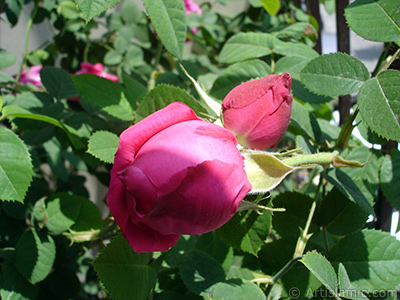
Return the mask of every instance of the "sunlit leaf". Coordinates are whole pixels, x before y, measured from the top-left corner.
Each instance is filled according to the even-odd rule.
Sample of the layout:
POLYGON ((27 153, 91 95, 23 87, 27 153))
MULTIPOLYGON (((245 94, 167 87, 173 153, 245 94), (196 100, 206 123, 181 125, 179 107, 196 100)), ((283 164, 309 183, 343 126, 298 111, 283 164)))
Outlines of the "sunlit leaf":
POLYGON ((31 159, 30 155, 25 144, 21 141, 19 137, 10 130, 5 127, 0 127, 0 200, 14 201, 23 202, 26 193, 32 180, 33 173, 31 159))
POLYGON ((157 34, 168 51, 176 57, 181 59, 186 38, 187 23, 184 3, 180 0, 144 0, 143 2, 157 34))
POLYGON ((351 3, 345 10, 345 15, 347 23, 353 31, 362 37, 368 40, 380 42, 385 42, 400 41, 400 23, 399 4, 397 1, 387 0, 358 0, 351 3), (371 27, 371 22, 373 19, 373 24, 371 27))
POLYGON ((303 84, 312 91, 320 95, 331 96, 345 95, 357 92, 364 83, 369 77, 369 73, 367 68, 359 59, 343 53, 332 53, 317 57, 310 61, 300 73, 300 77, 303 84))
POLYGON ((400 71, 396 70, 388 70, 378 75, 377 77, 369 79, 361 88, 358 97, 358 102, 359 108, 362 118, 371 130, 375 132, 379 135, 387 139, 395 140, 400 142, 400 123, 399 119, 400 113, 400 71))

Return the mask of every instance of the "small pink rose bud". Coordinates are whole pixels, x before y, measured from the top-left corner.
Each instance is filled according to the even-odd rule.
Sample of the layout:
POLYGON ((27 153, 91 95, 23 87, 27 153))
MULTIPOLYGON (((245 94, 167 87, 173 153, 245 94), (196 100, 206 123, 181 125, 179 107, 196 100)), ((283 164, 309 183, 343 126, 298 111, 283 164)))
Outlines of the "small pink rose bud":
POLYGON ((263 78, 249 81, 242 84, 231 90, 225 98, 222 104, 223 123, 225 127, 235 134, 240 144, 247 148, 263 150, 263 149, 275 147, 279 142, 287 129, 291 119, 292 103, 293 98, 290 93, 291 83, 291 78, 289 74, 285 73, 280 75, 269 75, 263 78))

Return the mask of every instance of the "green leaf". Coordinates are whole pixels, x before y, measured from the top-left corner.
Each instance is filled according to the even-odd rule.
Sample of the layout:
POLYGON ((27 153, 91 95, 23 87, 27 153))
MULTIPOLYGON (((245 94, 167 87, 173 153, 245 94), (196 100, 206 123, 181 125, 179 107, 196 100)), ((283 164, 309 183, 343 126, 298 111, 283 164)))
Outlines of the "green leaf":
POLYGON ((58 235, 62 233, 67 231, 75 222, 77 218, 80 211, 80 203, 75 196, 67 194, 56 194, 50 198, 47 202, 47 207, 48 221, 45 226, 48 228, 50 233, 54 235, 58 235))
POLYGON ((239 33, 231 37, 224 45, 219 56, 219 61, 222 63, 229 64, 263 56, 269 55, 276 46, 277 45, 283 43, 270 34, 249 32, 247 33, 239 33))
MULTIPOLYGON (((44 115, 57 120, 61 119, 65 108, 63 104, 59 101, 55 102, 55 99, 49 93, 39 92, 24 92, 16 97, 14 100, 9 102, 11 104, 21 108, 29 111, 35 114, 44 115)), ((48 128, 48 124, 44 122, 40 122, 33 120, 16 118, 11 121, 17 126, 17 129, 27 132, 37 129, 41 129, 48 128)))
MULTIPOLYGON (((262 264, 262 270, 267 274, 275 274, 281 270, 289 261, 293 259, 293 255, 296 245, 296 241, 290 241, 284 238, 276 240, 272 240, 264 245, 259 253, 259 260, 262 264)), ((283 298, 293 296, 299 297, 306 296, 316 289, 321 286, 320 282, 302 263, 296 263, 280 280, 284 289, 282 294, 283 298)), ((315 248, 315 244, 309 247, 315 248)), ((309 241, 308 245, 310 245, 309 241)))
POLYGON ((2 275, 0 281, 1 285, 0 293, 1 299, 14 300, 36 300, 38 292, 38 287, 34 285, 28 281, 17 271, 13 265, 9 264, 5 264, 2 268, 2 275))
MULTIPOLYGON (((280 236, 288 240, 297 241, 300 234, 300 228, 304 228, 306 224, 313 199, 306 195, 296 192, 285 192, 280 194, 273 199, 274 206, 284 208, 287 210, 282 213, 275 213, 272 222, 273 227, 280 236)), ((314 218, 310 226, 309 233, 314 233, 319 231, 319 227, 314 218)))
POLYGON ((331 234, 340 236, 356 232, 361 229, 367 220, 369 213, 363 210, 360 206, 346 198, 341 192, 334 187, 323 200, 318 212, 319 225, 324 227, 331 234))
POLYGON ((137 122, 143 119, 149 115, 161 109, 174 102, 181 102, 187 105, 194 110, 197 115, 207 114, 207 111, 203 108, 201 104, 185 91, 179 88, 167 85, 159 85, 151 90, 143 99, 138 109, 137 109, 135 121, 137 122))
POLYGON ((399 119, 400 113, 400 103, 398 100, 400 96, 400 71, 394 70, 389 70, 379 74, 376 78, 371 78, 362 86, 358 95, 358 102, 359 108, 362 118, 371 130, 387 139, 390 139, 400 141, 400 123, 399 119))
POLYGON ((366 197, 354 181, 345 173, 339 169, 331 168, 323 172, 323 174, 327 181, 334 185, 337 189, 353 202, 357 204, 366 212, 370 214, 375 214, 373 209, 366 197))
POLYGON ((71 98, 79 96, 79 94, 75 87, 73 82, 69 73, 62 69, 54 67, 47 66, 42 68, 40 72, 41 80, 43 85, 49 92, 52 95, 58 100, 67 98, 71 98))
POLYGON ((395 149, 393 149, 390 155, 385 155, 380 171, 380 178, 381 188, 386 198, 391 204, 395 208, 400 211, 400 199, 398 191, 398 183, 400 180, 400 152, 395 149))
POLYGON ((48 220, 48 217, 46 209, 45 200, 46 199, 42 198, 35 203, 32 213, 32 220, 34 220, 41 230, 44 227, 48 220))
POLYGON ((363 84, 369 77, 369 73, 367 68, 359 59, 343 53, 332 53, 317 57, 310 61, 300 73, 300 77, 303 84, 312 91, 318 94, 334 97, 340 95, 347 95, 358 91, 363 84))
POLYGON ((76 6, 73 2, 69 1, 64 1, 59 4, 59 9, 62 16, 67 19, 76 19, 80 18, 80 15, 78 10, 76 6))
POLYGON ((281 5, 279 0, 260 0, 260 1, 262 5, 269 15, 274 16, 277 14, 280 9, 281 5))
POLYGON ((356 288, 352 285, 349 277, 345 268, 342 263, 339 263, 338 274, 339 291, 339 295, 347 299, 362 300, 366 300, 368 299, 360 290, 356 288))
POLYGON ((356 127, 360 133, 362 137, 363 138, 368 142, 374 145, 374 144, 378 144, 383 145, 387 143, 387 140, 378 136, 378 135, 370 130, 364 121, 362 121, 362 118, 360 114, 357 114, 356 118, 354 122, 354 123, 358 125, 356 127))
POLYGON ((292 91, 293 97, 294 97, 304 102, 313 103, 325 103, 329 102, 333 100, 333 97, 318 95, 312 92, 305 87, 302 82, 296 79, 292 79, 292 91))
POLYGON ((312 273, 316 277, 320 280, 320 281, 329 291, 331 296, 339 300, 341 299, 337 293, 338 286, 338 282, 335 271, 332 266, 326 258, 320 254, 315 252, 309 252, 300 260, 312 273))
POLYGON ((273 33, 277 38, 284 40, 290 39, 293 40, 300 40, 304 38, 307 34, 308 33, 310 34, 314 28, 311 27, 309 21, 308 23, 308 20, 301 21, 303 20, 298 20, 299 22, 287 25, 286 24, 282 26, 277 28, 273 33))
POLYGON ((264 77, 271 74, 271 69, 269 65, 264 62, 257 59, 253 60, 242 62, 237 63, 230 66, 221 72, 221 73, 215 81, 211 89, 210 94, 215 97, 219 99, 223 99, 232 89, 242 83, 253 79, 260 78, 264 77))
POLYGON ((301 135, 297 135, 295 140, 296 142, 296 148, 300 149, 301 148, 303 153, 308 154, 315 154, 316 152, 315 148, 310 142, 307 138, 301 135))
POLYGON ((64 130, 73 145, 78 149, 83 147, 83 143, 80 140, 74 128, 62 123, 54 118, 39 114, 36 114, 28 110, 23 108, 16 105, 8 105, 3 108, 2 114, 4 118, 9 118, 16 117, 28 119, 38 120, 46 122, 56 126, 64 130))
POLYGON ((144 54, 142 48, 138 46, 134 45, 130 45, 127 52, 125 57, 124 66, 130 69, 134 69, 137 67, 144 65, 144 54))
POLYGON ((15 133, 5 127, 0 127, 0 200, 11 201, 17 201, 22 203, 32 180, 33 168, 30 155, 25 145, 15 133))
POLYGON ((381 169, 382 161, 383 157, 380 151, 368 148, 363 146, 359 146, 352 149, 348 155, 344 156, 345 159, 350 160, 355 160, 365 164, 363 168, 344 168, 341 170, 352 178, 360 178, 367 181, 373 189, 377 189, 379 186, 379 173, 381 169))
POLYGON ((123 73, 122 78, 125 87, 125 91, 124 92, 126 97, 132 108, 132 109, 136 110, 145 94, 147 93, 147 91, 146 87, 136 80, 124 74, 123 73))
POLYGON ((293 79, 299 79, 299 73, 305 66, 309 61, 309 60, 303 57, 297 56, 286 56, 288 57, 283 57, 278 60, 275 64, 274 69, 274 73, 277 74, 288 73, 291 75, 292 79, 292 88, 293 86, 293 79))
POLYGON ((114 6, 121 1, 119 0, 75 0, 75 3, 78 9, 82 12, 83 16, 87 23, 94 17, 99 15, 108 9, 114 6))
POLYGON ((297 101, 293 101, 292 108, 291 123, 300 129, 309 137, 313 140, 318 143, 321 141, 321 129, 314 115, 309 111, 302 105, 297 101))
POLYGON ((75 196, 76 200, 80 202, 80 208, 79 213, 74 223, 71 227, 71 231, 72 230, 76 232, 85 231, 90 231, 104 228, 103 227, 103 223, 101 213, 98 206, 94 203, 85 197, 75 196))
POLYGON ((55 295, 60 296, 62 295, 63 299, 75 299, 79 298, 78 294, 81 289, 81 283, 78 278, 75 271, 72 271, 70 268, 62 266, 57 266, 49 276, 47 280, 49 288, 55 295))
MULTIPOLYGON (((47 51, 40 49, 38 49, 28 54, 27 59, 31 65, 38 65, 42 64, 42 62, 48 59, 50 55, 51 54, 47 51)), ((62 2, 65 3, 67 2, 62 2)))
POLYGON ((256 8, 258 8, 262 7, 261 1, 259 0, 249 0, 250 5, 256 8))
POLYGON ((244 152, 243 154, 245 158, 245 169, 247 176, 249 180, 252 185, 252 189, 249 193, 264 193, 273 189, 289 174, 295 169, 287 165, 273 155, 266 152, 244 152))
POLYGON ((225 280, 225 275, 224 271, 221 266, 216 259, 209 255, 201 251, 196 250, 192 250, 186 254, 182 261, 180 268, 180 274, 183 281, 188 289, 193 292, 199 295, 207 295, 210 287, 217 283, 225 280))
POLYGON ((116 152, 118 147, 119 139, 114 133, 107 131, 96 131, 91 137, 88 144, 88 152, 94 156, 107 163, 111 163, 112 164, 114 160, 114 156, 116 152))
POLYGON ((125 0, 122 5, 121 10, 122 19, 123 19, 125 23, 131 24, 135 24, 139 23, 140 19, 141 19, 142 11, 135 2, 136 1, 130 0, 125 0))
POLYGON ((400 242, 393 236, 388 233, 375 230, 367 230, 365 229, 357 233, 345 237, 338 242, 330 251, 330 261, 334 264, 342 263, 345 267, 352 285, 362 291, 368 293, 387 290, 394 290, 400 281, 400 274, 398 271, 400 267, 400 242))
POLYGON ((174 56, 181 59, 183 54, 183 50, 186 38, 187 23, 184 3, 180 0, 144 0, 143 3, 154 27, 156 32, 165 48, 174 56))
POLYGON ((112 81, 93 74, 79 74, 72 77, 76 87, 84 98, 88 100, 91 103, 113 116, 125 121, 129 121, 133 119, 133 110, 126 98, 122 86, 112 81))
POLYGON ((2 71, 0 71, 0 83, 4 83, 15 82, 15 78, 6 73, 2 71))
POLYGON ((325 143, 325 141, 336 141, 340 134, 341 128, 336 125, 332 124, 327 120, 319 118, 318 117, 317 122, 321 130, 322 134, 320 141, 320 143, 325 143))
POLYGON ((2 69, 13 65, 16 61, 16 55, 11 52, 8 51, 3 49, 0 49, 0 69, 2 69))
POLYGON ((118 51, 110 50, 112 51, 107 52, 105 56, 104 57, 104 64, 109 65, 117 65, 122 62, 123 58, 120 53, 116 52, 118 51))
POLYGON ((26 279, 35 284, 43 280, 47 277, 51 270, 55 259, 56 251, 55 243, 51 237, 43 232, 38 232, 33 228, 30 230, 25 232, 18 241, 16 247, 16 259, 15 263, 18 270, 26 279))
POLYGON ((153 269, 147 265, 151 257, 151 253, 135 253, 120 232, 101 252, 93 262, 93 266, 105 288, 109 292, 113 298, 120 300, 146 300, 148 295, 156 282, 157 276, 153 269))
MULTIPOLYGON (((216 230, 196 237, 195 236, 196 240, 195 249, 206 253, 214 257, 222 266, 226 270, 232 267, 233 254, 234 250, 230 247, 225 244, 219 236, 216 230)), ((183 249, 178 249, 178 251, 183 249)))
POLYGON ((306 45, 301 43, 285 42, 279 41, 281 40, 277 40, 275 49, 272 51, 275 53, 283 56, 294 57, 301 57, 310 60, 320 56, 319 55, 319 54, 309 46, 306 45))
POLYGON ((398 9, 399 5, 397 1, 385 0, 357 0, 350 4, 345 10, 346 21, 350 27, 355 33, 368 40, 380 42, 385 42, 400 41, 400 15, 398 9), (371 24, 371 20, 373 20, 373 24, 371 24))
POLYGON ((207 299, 214 300, 234 299, 237 300, 265 300, 266 297, 263 291, 254 283, 246 281, 246 282, 241 279, 231 279, 224 282, 219 282, 210 287, 207 292, 207 299))
POLYGON ((261 247, 264 243, 269 234, 269 230, 271 226, 272 216, 272 212, 268 211, 264 211, 261 213, 254 211, 248 210, 236 214, 223 226, 218 229, 217 232, 219 236, 227 245, 239 250, 250 253, 256 256, 261 247))

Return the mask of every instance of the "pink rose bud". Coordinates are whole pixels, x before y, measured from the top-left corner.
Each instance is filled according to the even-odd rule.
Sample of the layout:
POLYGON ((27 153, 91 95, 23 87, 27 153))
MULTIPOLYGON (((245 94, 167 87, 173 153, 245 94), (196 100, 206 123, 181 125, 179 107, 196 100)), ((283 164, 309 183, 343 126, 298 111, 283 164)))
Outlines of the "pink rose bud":
POLYGON ((29 83, 33 84, 34 85, 39 88, 42 88, 40 73, 41 68, 42 70, 42 65, 35 65, 37 66, 32 66, 29 71, 29 72, 25 70, 22 71, 20 77, 18 81, 24 83, 22 84, 27 85, 29 83))
POLYGON ((292 103, 293 98, 290 93, 291 83, 291 78, 289 74, 285 73, 280 75, 269 75, 263 78, 249 81, 242 84, 230 91, 223 101, 222 106, 223 122, 224 126, 235 134, 240 144, 247 148, 263 150, 263 149, 275 147, 279 142, 287 129, 291 119, 292 103))
POLYGON ((236 147, 237 141, 233 134, 227 130, 214 124, 203 121, 186 105, 176 102, 158 111, 124 131, 121 135, 112 170, 107 202, 111 212, 125 237, 136 252, 166 251, 173 246, 182 234, 200 234, 209 232, 223 225, 236 213, 239 203, 252 188, 244 170, 244 158, 236 147))

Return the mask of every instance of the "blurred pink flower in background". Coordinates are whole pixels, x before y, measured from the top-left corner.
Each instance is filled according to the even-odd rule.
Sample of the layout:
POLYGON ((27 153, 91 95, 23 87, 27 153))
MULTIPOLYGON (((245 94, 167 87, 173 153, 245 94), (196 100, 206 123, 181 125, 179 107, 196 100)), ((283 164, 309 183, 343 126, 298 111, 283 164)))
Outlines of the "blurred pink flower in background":
POLYGON ((37 66, 32 66, 29 71, 25 70, 22 71, 20 77, 18 81, 24 83, 22 84, 27 85, 29 83, 33 84, 34 85, 39 88, 42 88, 40 74, 40 70, 42 69, 42 65, 35 65, 37 66))
POLYGON ((185 10, 186 8, 186 13, 187 15, 193 13, 202 14, 202 10, 201 10, 199 5, 195 3, 191 0, 184 0, 185 10))
POLYGON ((87 73, 96 75, 110 80, 116 82, 118 81, 118 77, 115 75, 109 74, 103 71, 104 70, 104 66, 100 63, 92 64, 88 62, 83 62, 79 65, 81 66, 81 70, 77 71, 74 75, 81 74, 85 74, 87 73))
MULTIPOLYGON (((199 5, 195 3, 191 0, 184 0, 185 9, 186 11, 186 15, 192 14, 193 13, 201 15, 202 13, 202 11, 199 5)), ((194 28, 189 31, 193 34, 195 34, 198 30, 198 28, 194 28)), ((189 39, 185 40, 188 41, 188 40, 189 39)))

